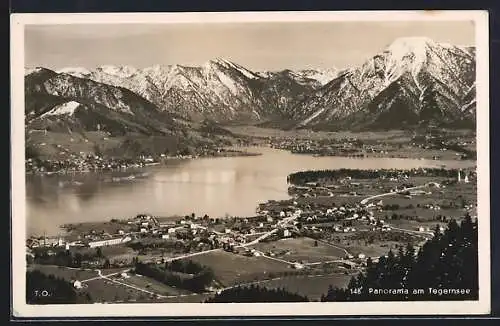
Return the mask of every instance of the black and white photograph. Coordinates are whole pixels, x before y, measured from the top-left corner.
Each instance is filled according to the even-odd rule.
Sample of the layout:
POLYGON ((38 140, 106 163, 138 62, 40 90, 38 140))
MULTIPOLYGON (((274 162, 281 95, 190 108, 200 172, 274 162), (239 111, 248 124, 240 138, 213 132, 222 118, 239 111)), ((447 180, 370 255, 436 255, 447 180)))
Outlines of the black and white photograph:
POLYGON ((490 300, 489 212, 488 15, 483 11, 399 12, 373 12, 94 14, 18 14, 11 17, 12 59, 12 249, 14 314, 21 316, 197 316, 286 315, 468 314, 488 313, 490 300))

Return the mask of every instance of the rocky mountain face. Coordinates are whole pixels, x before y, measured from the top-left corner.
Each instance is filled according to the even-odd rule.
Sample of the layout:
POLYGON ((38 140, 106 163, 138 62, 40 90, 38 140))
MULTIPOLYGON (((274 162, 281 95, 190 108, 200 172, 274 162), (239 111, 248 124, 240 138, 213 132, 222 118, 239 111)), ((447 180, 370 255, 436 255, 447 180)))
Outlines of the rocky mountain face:
POLYGON ((321 71, 309 69, 297 71, 253 72, 239 65, 223 59, 212 60, 199 67, 173 66, 155 66, 141 69, 125 66, 104 66, 91 70, 83 68, 66 68, 56 72, 42 68, 26 71, 26 117, 28 125, 33 128, 103 130, 118 134, 131 133, 173 135, 183 134, 195 123, 208 119, 220 123, 255 123, 284 128, 347 129, 354 130, 399 129, 407 127, 432 125, 473 128, 475 119, 475 49, 438 43, 423 37, 400 38, 361 65, 340 71, 333 69, 321 71))
POLYGON ((466 48, 445 44, 439 44, 427 38, 414 37, 397 39, 382 52, 367 60, 363 65, 343 71, 340 75, 293 108, 291 114, 298 127, 312 127, 322 129, 392 129, 408 126, 433 124, 443 126, 473 127, 475 118, 475 52, 473 48, 466 48))
POLYGON ((82 78, 65 73, 59 73, 43 68, 31 70, 25 77, 25 103, 26 147, 33 156, 67 158, 80 153, 100 153, 113 156, 135 156, 140 154, 165 153, 173 154, 190 152, 192 148, 206 148, 220 139, 216 131, 210 139, 206 139, 207 132, 203 129, 203 124, 195 124, 167 111, 159 109, 156 105, 128 89, 97 82, 81 74, 82 78))
POLYGON ((73 130, 96 131, 108 132, 113 135, 122 135, 126 133, 135 132, 147 135, 152 134, 172 135, 182 131, 184 127, 182 120, 167 112, 163 112, 150 102, 129 90, 94 81, 90 79, 77 77, 64 73, 58 73, 44 68, 33 71, 25 76, 25 106, 26 122, 29 127, 57 131, 73 130))
POLYGON ((83 68, 64 68, 59 72, 119 87, 127 88, 148 100, 162 110, 177 114, 187 119, 198 121, 208 118, 219 122, 238 121, 260 121, 264 119, 280 117, 282 113, 301 100, 303 95, 322 86, 327 78, 335 72, 330 70, 323 74, 318 71, 310 70, 300 74, 289 71, 263 74, 255 73, 239 65, 223 59, 214 59, 199 67, 191 67, 178 65, 166 66, 154 66, 142 69, 136 69, 132 67, 103 66, 91 71, 83 68))
POLYGON ((296 74, 289 71, 270 73, 264 75, 253 72, 239 65, 223 59, 208 60, 202 67, 190 67, 178 65, 166 66, 154 66, 142 69, 136 69, 132 67, 103 66, 91 71, 83 68, 65 68, 58 72, 119 87, 127 88, 148 100, 162 110, 176 114, 190 120, 199 121, 208 118, 219 122, 238 121, 257 121, 278 117, 303 98, 303 95, 322 86, 332 71, 322 74, 318 71, 311 70, 301 74, 296 74))

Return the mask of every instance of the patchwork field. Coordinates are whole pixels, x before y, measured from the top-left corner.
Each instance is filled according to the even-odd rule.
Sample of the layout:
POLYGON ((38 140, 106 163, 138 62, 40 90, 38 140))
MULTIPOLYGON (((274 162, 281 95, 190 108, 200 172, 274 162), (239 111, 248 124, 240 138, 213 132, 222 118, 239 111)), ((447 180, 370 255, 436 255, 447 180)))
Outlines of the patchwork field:
POLYGON ((290 265, 262 257, 247 257, 242 255, 230 253, 222 251, 217 251, 206 254, 192 257, 190 259, 198 263, 211 267, 215 274, 215 278, 224 286, 231 286, 236 284, 249 282, 267 278, 269 274, 290 271, 290 265))
POLYGON ((291 238, 289 239, 283 239, 267 243, 260 243, 254 246, 255 249, 262 251, 267 254, 270 252, 274 253, 279 258, 289 261, 294 261, 308 263, 322 262, 334 260, 346 257, 346 252, 342 248, 338 248, 332 245, 329 245, 322 242, 317 242, 313 239, 307 238, 291 238))
POLYGON ((120 275, 115 276, 113 279, 123 283, 150 291, 160 295, 170 296, 171 295, 191 294, 191 292, 181 289, 169 286, 162 283, 151 278, 140 275, 129 274, 128 277, 123 277, 120 275))
POLYGON ((155 299, 155 296, 118 284, 108 280, 102 279, 98 279, 85 283, 83 290, 89 293, 91 297, 94 301, 101 302, 129 302, 142 301, 147 298, 155 299))

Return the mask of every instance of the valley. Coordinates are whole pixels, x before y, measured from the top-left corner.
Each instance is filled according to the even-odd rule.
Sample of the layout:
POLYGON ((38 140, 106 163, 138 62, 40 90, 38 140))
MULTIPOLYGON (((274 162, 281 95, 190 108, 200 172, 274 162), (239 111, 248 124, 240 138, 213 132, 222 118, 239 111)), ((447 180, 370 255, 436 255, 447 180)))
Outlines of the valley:
POLYGON ((78 299, 101 303, 143 302, 204 302, 242 288, 282 295, 293 301, 323 301, 354 285, 357 277, 394 256, 415 263, 425 249, 462 225, 469 231, 477 219, 477 162, 474 48, 440 43, 421 37, 398 38, 357 66, 345 68, 253 71, 226 59, 214 58, 199 66, 161 65, 140 68, 108 65, 91 68, 68 67, 54 70, 40 67, 25 70, 25 150, 27 226, 27 258, 29 272, 54 275, 69 283, 78 299))
MULTIPOLYGON (((373 132, 387 133, 391 130, 406 130, 404 138, 419 135, 425 136, 429 128, 475 130, 475 48, 437 43, 428 38, 398 38, 362 65, 342 70, 293 70, 255 72, 222 58, 210 60, 200 66, 155 66, 139 69, 128 66, 102 66, 91 70, 83 68, 65 68, 55 71, 41 67, 27 69, 25 76, 25 100, 26 146, 29 157, 53 160, 65 159, 65 154, 136 158, 141 156, 211 155, 227 145, 248 144, 255 140, 245 132, 254 128, 254 136, 260 139, 267 133, 290 131, 289 135, 305 135, 315 137, 323 132, 349 133, 354 132, 369 135, 373 132)), ((336 151, 318 149, 320 144, 312 154, 333 155, 336 151)), ((410 147, 405 152, 414 152, 410 147)))

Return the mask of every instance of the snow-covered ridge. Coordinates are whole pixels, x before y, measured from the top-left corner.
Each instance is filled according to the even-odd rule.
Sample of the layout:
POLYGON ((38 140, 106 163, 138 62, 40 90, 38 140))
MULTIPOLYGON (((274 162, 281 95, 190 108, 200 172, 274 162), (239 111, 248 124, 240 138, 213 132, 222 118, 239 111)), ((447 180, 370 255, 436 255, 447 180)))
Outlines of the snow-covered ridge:
POLYGON ((379 127, 383 125, 388 126, 385 119, 379 120, 381 113, 399 112, 402 106, 405 111, 395 119, 407 119, 410 124, 414 118, 422 113, 433 115, 432 119, 443 119, 442 112, 446 113, 446 123, 463 119, 457 113, 460 107, 470 108, 476 104, 471 100, 474 95, 470 89, 474 81, 475 61, 473 47, 462 47, 434 41, 427 37, 404 37, 396 39, 379 52, 373 54, 362 64, 339 73, 334 83, 321 89, 293 109, 294 119, 310 126, 317 124, 332 123, 344 128, 344 123, 350 127, 356 124, 371 123, 379 127), (440 103, 441 113, 433 112, 433 103, 440 103), (374 107, 371 112, 363 112, 361 108, 374 107))
POLYGON ((109 75, 113 75, 119 77, 126 78, 130 77, 138 72, 138 71, 139 70, 134 67, 130 66, 119 66, 109 65, 105 65, 97 68, 97 70, 104 73, 109 75))
POLYGON ((297 72, 303 77, 316 80, 323 86, 330 82, 331 81, 336 77, 338 76, 338 70, 334 68, 333 68, 323 70, 311 69, 301 70, 297 72))
POLYGON ((40 67, 25 67, 24 74, 25 76, 30 74, 32 73, 36 73, 44 70, 44 68, 40 67))
POLYGON ((244 75, 246 77, 250 79, 258 79, 259 77, 258 75, 243 67, 237 64, 222 58, 218 58, 210 60, 203 66, 207 69, 211 69, 214 64, 219 65, 227 69, 233 69, 244 75))
POLYGON ((79 102, 74 101, 70 101, 59 105, 46 112, 40 116, 41 118, 49 116, 70 115, 74 114, 75 110, 81 105, 79 102))
POLYGON ((91 75, 92 73, 89 69, 82 67, 67 67, 56 71, 57 73, 64 74, 68 74, 76 77, 85 78, 91 75))

